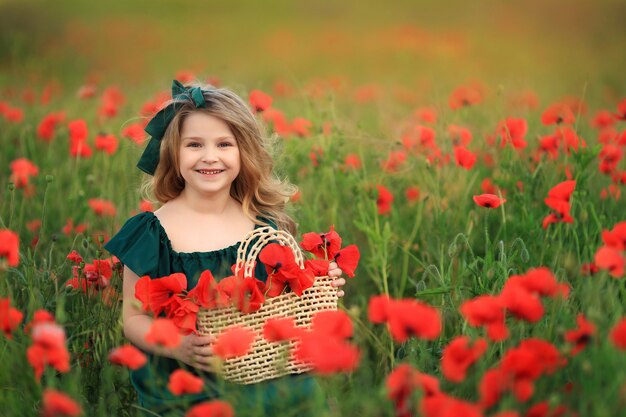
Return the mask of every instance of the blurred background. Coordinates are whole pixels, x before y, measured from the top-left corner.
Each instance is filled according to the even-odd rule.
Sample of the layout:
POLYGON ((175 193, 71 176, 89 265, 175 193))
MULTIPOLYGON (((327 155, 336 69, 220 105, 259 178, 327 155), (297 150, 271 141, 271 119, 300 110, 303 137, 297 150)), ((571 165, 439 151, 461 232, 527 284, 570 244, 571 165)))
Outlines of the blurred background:
POLYGON ((279 79, 297 85, 317 77, 332 77, 337 82, 368 83, 389 86, 401 83, 407 89, 407 97, 421 92, 434 97, 448 92, 450 85, 476 80, 495 86, 537 88, 547 95, 580 94, 585 87, 595 94, 612 96, 624 90, 623 69, 626 63, 626 3, 622 0, 563 0, 514 2, 498 0, 460 1, 330 1, 194 1, 190 0, 74 1, 1 0, 0 5, 0 75, 3 86, 18 83, 46 82, 53 78, 65 85, 82 84, 85 80, 122 83, 162 82, 182 70, 209 77, 217 77, 227 85, 242 84, 251 87, 261 87, 279 79))

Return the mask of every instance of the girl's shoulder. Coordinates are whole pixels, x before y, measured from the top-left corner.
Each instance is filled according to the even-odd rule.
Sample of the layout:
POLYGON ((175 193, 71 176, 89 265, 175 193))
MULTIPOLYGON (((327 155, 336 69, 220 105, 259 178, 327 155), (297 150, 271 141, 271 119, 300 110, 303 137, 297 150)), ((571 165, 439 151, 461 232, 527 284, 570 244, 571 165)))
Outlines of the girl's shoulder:
POLYGON ((128 266, 132 271, 141 276, 148 273, 153 270, 156 266, 153 261, 155 257, 154 253, 159 253, 160 245, 162 245, 162 236, 160 225, 154 213, 150 212, 142 212, 128 219, 120 229, 104 246, 104 248, 119 259, 123 264, 128 266))

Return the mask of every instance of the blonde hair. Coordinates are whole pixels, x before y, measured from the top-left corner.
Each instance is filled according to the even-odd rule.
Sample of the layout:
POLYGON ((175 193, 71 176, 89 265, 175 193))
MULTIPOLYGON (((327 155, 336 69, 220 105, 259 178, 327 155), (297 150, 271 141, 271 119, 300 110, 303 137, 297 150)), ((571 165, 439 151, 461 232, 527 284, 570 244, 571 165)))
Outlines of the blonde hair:
MULTIPOLYGON (((259 216, 275 223, 278 228, 296 234, 296 224, 285 211, 286 204, 297 188, 285 180, 280 180, 273 171, 274 163, 269 148, 270 144, 256 118, 243 100, 231 90, 195 83, 190 86, 201 86, 206 104, 206 108, 196 108, 192 101, 177 101, 179 108, 166 130, 160 144, 160 159, 153 177, 149 177, 143 188, 151 192, 159 202, 164 203, 178 196, 185 187, 185 183, 180 173, 179 160, 182 126, 187 117, 194 112, 202 112, 223 120, 234 134, 240 151, 241 167, 239 174, 230 187, 230 195, 243 206, 244 214, 257 224, 264 224, 256 217, 259 216)), ((164 105, 175 102, 171 100, 164 105)))

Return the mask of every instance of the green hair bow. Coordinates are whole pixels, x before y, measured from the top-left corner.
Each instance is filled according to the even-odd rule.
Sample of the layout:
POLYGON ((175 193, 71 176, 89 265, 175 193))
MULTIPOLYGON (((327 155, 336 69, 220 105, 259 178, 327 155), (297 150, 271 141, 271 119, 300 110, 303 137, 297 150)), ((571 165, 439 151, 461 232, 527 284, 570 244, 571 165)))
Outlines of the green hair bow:
POLYGON ((172 120, 177 112, 182 106, 190 101, 194 104, 196 108, 205 108, 206 104, 203 93, 203 90, 199 87, 185 87, 178 80, 173 80, 172 85, 172 99, 175 101, 158 112, 150 121, 144 129, 151 137, 146 148, 140 158, 137 167, 149 175, 153 175, 159 162, 160 156, 160 144, 168 125, 172 120))

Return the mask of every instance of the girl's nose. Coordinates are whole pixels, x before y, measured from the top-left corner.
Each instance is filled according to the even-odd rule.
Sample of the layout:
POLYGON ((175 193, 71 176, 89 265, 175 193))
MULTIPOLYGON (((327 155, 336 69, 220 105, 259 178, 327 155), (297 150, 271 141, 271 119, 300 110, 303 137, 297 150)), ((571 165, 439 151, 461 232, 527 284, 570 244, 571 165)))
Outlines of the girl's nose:
POLYGON ((202 156, 202 161, 208 163, 215 162, 217 161, 216 150, 211 148, 212 147, 206 147, 204 152, 202 156))

